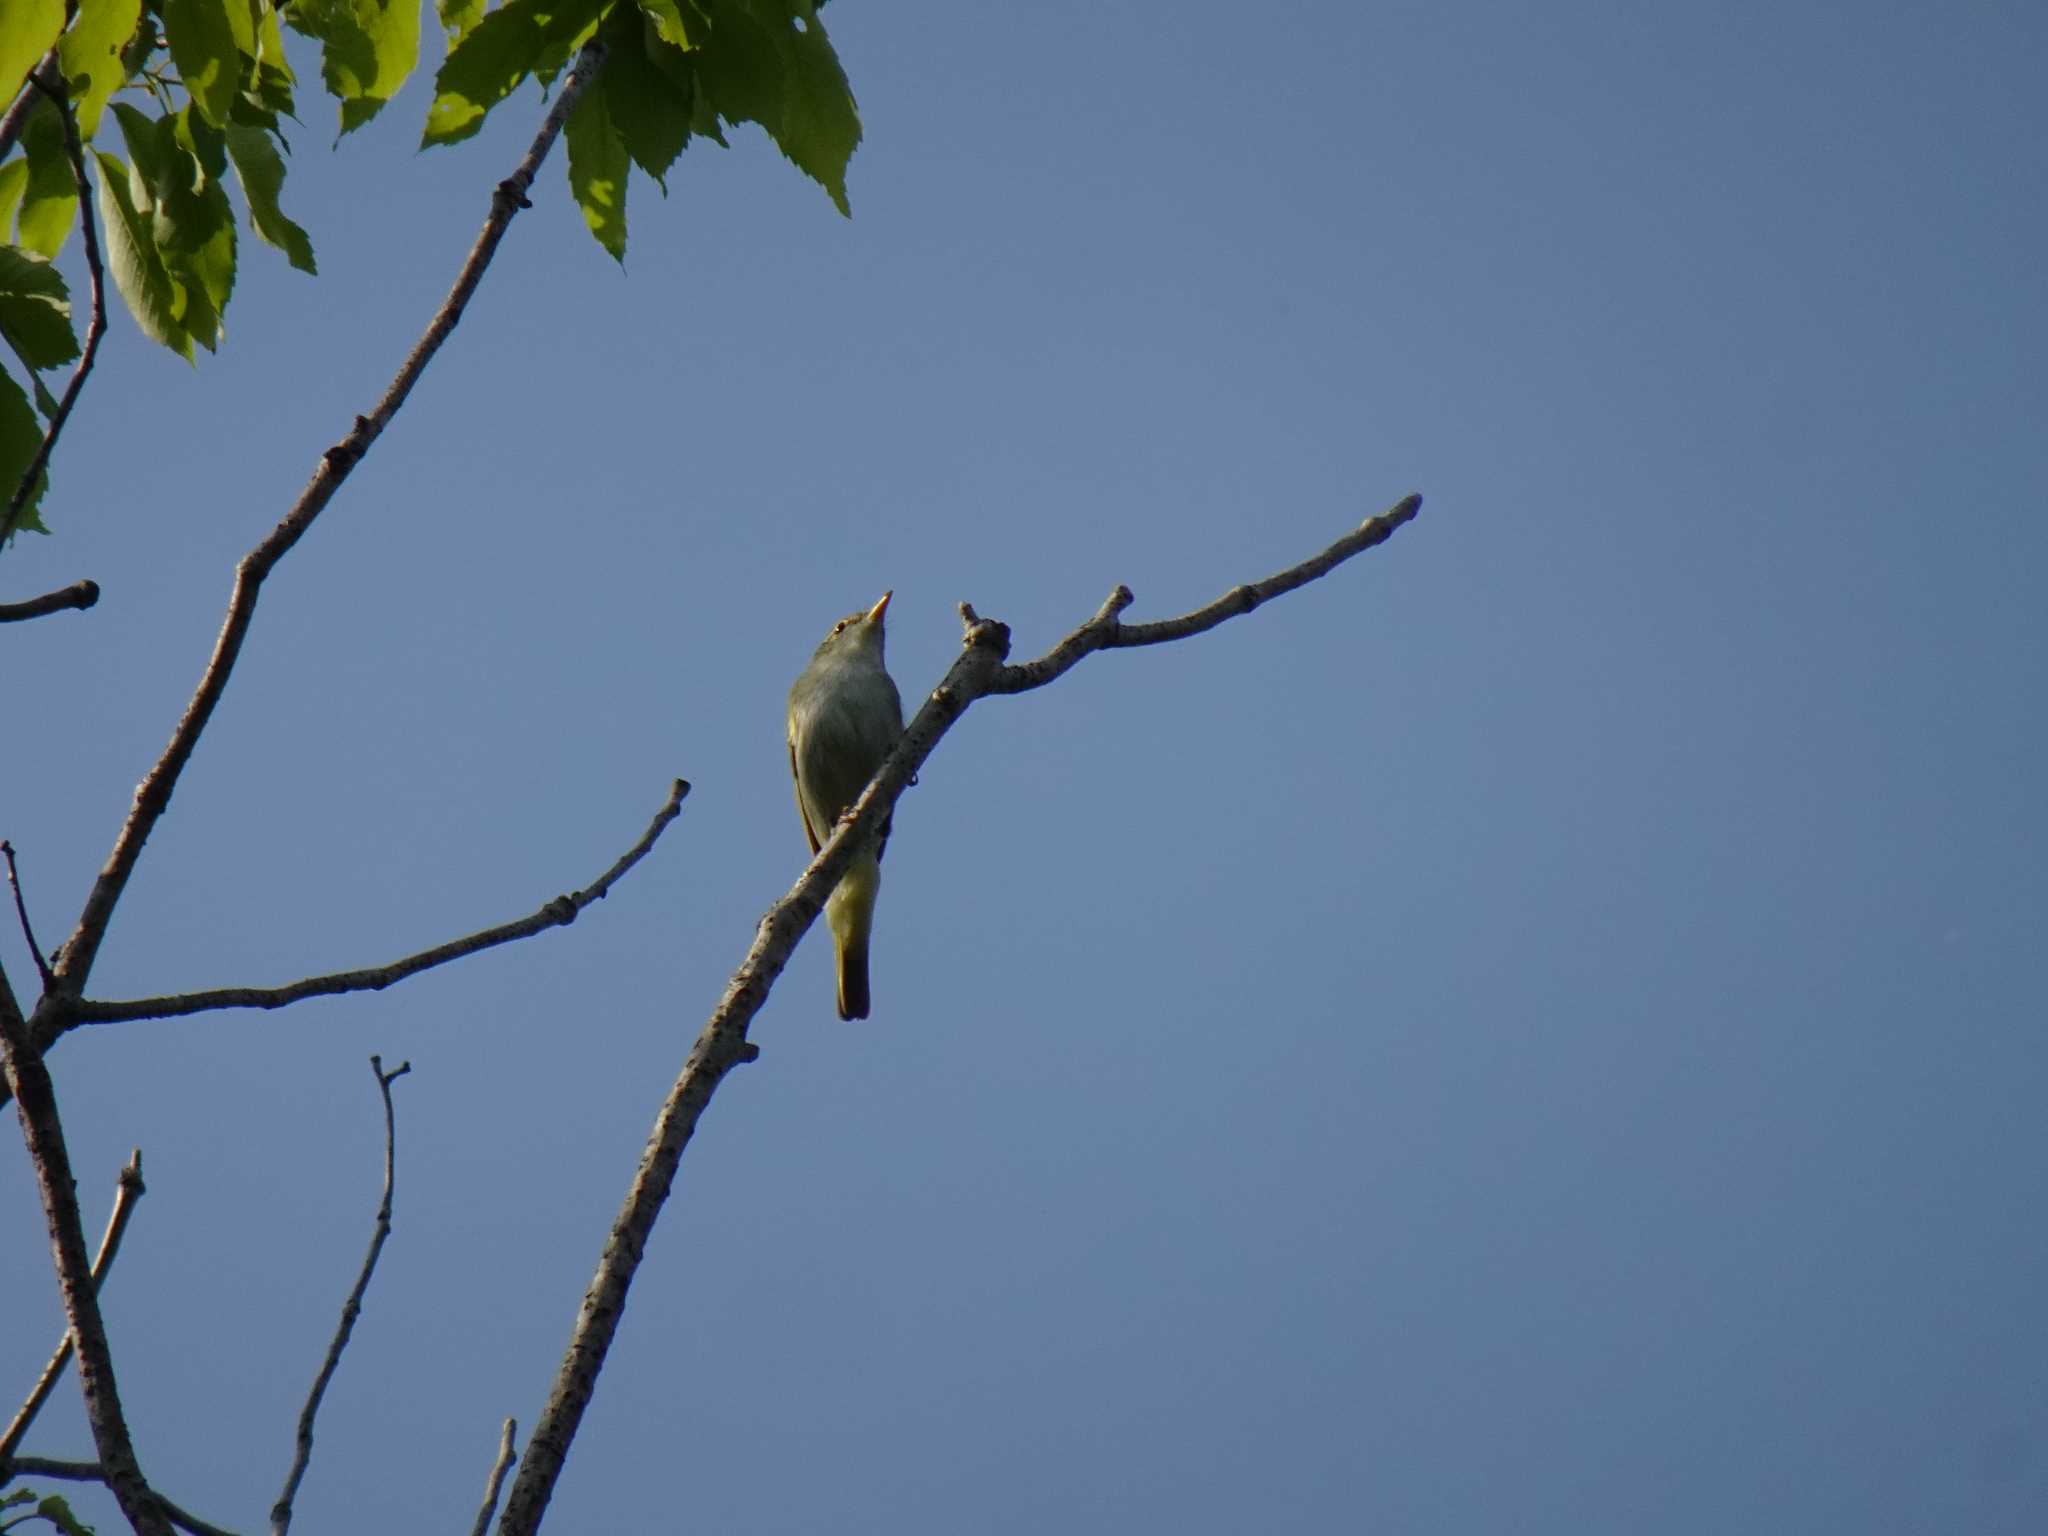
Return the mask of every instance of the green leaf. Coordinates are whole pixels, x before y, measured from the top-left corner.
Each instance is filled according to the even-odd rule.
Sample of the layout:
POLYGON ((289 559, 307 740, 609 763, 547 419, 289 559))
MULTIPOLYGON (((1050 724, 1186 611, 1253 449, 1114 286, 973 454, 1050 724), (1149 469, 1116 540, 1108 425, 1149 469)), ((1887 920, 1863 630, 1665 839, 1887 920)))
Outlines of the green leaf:
POLYGON ((94 1529, 78 1520, 63 1497, 56 1495, 44 1496, 37 1507, 37 1513, 56 1527, 63 1536, 95 1536, 94 1529))
POLYGON ((625 196, 630 164, 625 144, 614 127, 605 102, 606 76, 602 73, 585 88, 565 125, 568 154, 568 175, 572 193, 594 238, 622 265, 626 240, 625 196))
POLYGON ((46 99, 37 101, 20 136, 29 170, 17 222, 17 243, 39 254, 54 259, 66 241, 79 213, 76 181, 64 140, 60 117, 46 99))
POLYGON ((145 335, 191 361, 191 338, 176 317, 182 302, 175 283, 166 269, 153 237, 149 210, 139 206, 135 188, 143 179, 116 157, 95 150, 100 172, 97 202, 107 250, 107 264, 118 291, 145 335))
POLYGON ((67 288, 60 273, 45 260, 32 256, 13 246, 0 246, 0 333, 30 370, 50 369, 72 361, 80 354, 73 328, 67 288))
POLYGON ((123 50, 136 31, 141 15, 141 0, 80 0, 76 18, 60 42, 59 52, 81 138, 88 141, 95 135, 105 105, 112 93, 126 83, 130 73, 122 59, 123 50))
POLYGON ((459 41, 480 21, 485 13, 485 0, 437 0, 437 15, 451 46, 459 41))
POLYGON ((690 130, 691 79, 688 54, 662 39, 654 23, 633 7, 622 5, 614 9, 604 24, 608 53, 602 79, 611 120, 633 161, 658 182, 666 195, 665 173, 684 149, 690 130), (665 56, 659 65, 651 53, 665 56))
POLYGON ((0 165, 0 238, 10 235, 15 217, 28 183, 28 165, 24 156, 14 158, 0 165))
POLYGON ((188 106, 157 125, 164 165, 169 174, 165 195, 158 204, 155 233, 165 268, 185 291, 180 320, 191 337, 211 351, 222 337, 222 320, 236 276, 237 246, 233 213, 222 182, 228 164, 221 134, 188 106))
MULTIPOLYGON (((277 11, 267 0, 262 0, 257 32, 256 75, 240 106, 252 110, 248 113, 262 120, 258 125, 274 129, 276 115, 295 116, 293 89, 296 77, 286 56, 277 11)), ((244 113, 237 113, 237 120, 243 120, 244 113)))
POLYGON ((211 122, 224 124, 240 91, 245 59, 253 66, 256 50, 255 27, 248 0, 163 0, 163 18, 170 52, 189 95, 211 122))
MULTIPOLYGON (((43 429, 24 392, 11 376, 0 372, 0 520, 4 520, 5 512, 42 441, 43 429)), ((35 511, 48 487, 47 466, 19 513, 17 529, 48 533, 35 511)))
POLYGON ((697 115, 701 122, 705 102, 729 122, 754 121, 766 129, 786 157, 823 186, 843 215, 850 213, 845 187, 845 170, 861 135, 858 113, 844 73, 811 0, 695 0, 711 22, 709 34, 692 56, 702 96, 697 115))
POLYGON ((705 21, 692 4, 686 6, 683 0, 638 0, 639 8, 654 27, 661 39, 676 48, 687 50, 699 45, 707 31, 705 21))
POLYGON ((231 124, 225 131, 226 145, 249 208, 251 223, 259 237, 285 253, 292 266, 311 275, 317 271, 312 246, 306 231, 280 211, 280 195, 285 173, 285 164, 268 130, 231 124))
POLYGON ((421 147, 458 142, 477 133, 488 111, 507 96, 527 75, 544 69, 551 58, 559 63, 578 37, 593 25, 607 0, 513 0, 482 18, 450 52, 436 78, 435 99, 428 116, 421 147))
POLYGON ((322 77, 328 91, 340 101, 341 130, 345 135, 371 121, 398 90, 418 62, 420 0, 307 0, 291 6, 286 17, 296 30, 323 42, 322 77))
POLYGON ((56 42, 65 25, 64 0, 0 0, 0 101, 12 101, 19 93, 29 73, 49 48, 56 42))

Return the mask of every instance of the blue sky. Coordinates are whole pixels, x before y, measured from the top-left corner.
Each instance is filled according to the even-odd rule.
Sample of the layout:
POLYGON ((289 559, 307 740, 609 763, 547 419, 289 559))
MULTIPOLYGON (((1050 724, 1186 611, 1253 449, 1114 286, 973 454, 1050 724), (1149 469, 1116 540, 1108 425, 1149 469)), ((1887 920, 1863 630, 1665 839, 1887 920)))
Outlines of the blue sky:
MULTIPOLYGON (((833 1018, 828 946, 806 943, 690 1150, 552 1513, 562 1528, 731 1531, 2038 1531, 2048 1517, 2043 831, 2048 373, 2042 15, 2035 7, 1205 6, 890 7, 844 0, 827 14, 866 119, 847 221, 753 132, 634 189, 624 274, 586 237, 551 164, 467 319, 396 425, 269 587, 236 683, 151 846, 95 976, 103 997, 262 982, 388 959, 582 886, 636 836, 676 774, 697 787, 653 859, 574 927, 368 997, 78 1033, 52 1056, 92 1228, 133 1144, 151 1182, 105 1299, 145 1469, 177 1500, 239 1530, 259 1527, 287 1464, 294 1415, 370 1229, 381 1131, 366 1055, 402 1059, 397 1228, 326 1411, 297 1531, 463 1527, 507 1413, 530 1426, 657 1105, 763 912, 804 863, 781 737, 784 690, 832 619, 893 587, 889 664, 909 702, 943 674, 965 598, 1038 652, 1124 581, 1154 618, 1297 560, 1413 489, 1422 518, 1331 578, 1188 645, 1092 658, 1051 690, 976 707, 899 807, 876 936, 872 1021, 833 1018)), ((0 555, 8 598, 95 577, 100 607, 9 628, 1 810, 48 942, 66 927, 205 659, 236 557, 268 529, 418 333, 540 110, 524 93, 472 145, 420 156, 421 89, 331 154, 310 112, 286 197, 320 254, 316 281, 251 245, 222 354, 193 372, 116 321, 35 537, 0 555)), ((0 1156, 1 1381, 28 1382, 59 1331, 32 1186, 18 1154, 0 1156)), ((28 1449, 88 1454, 70 1385, 28 1449)))

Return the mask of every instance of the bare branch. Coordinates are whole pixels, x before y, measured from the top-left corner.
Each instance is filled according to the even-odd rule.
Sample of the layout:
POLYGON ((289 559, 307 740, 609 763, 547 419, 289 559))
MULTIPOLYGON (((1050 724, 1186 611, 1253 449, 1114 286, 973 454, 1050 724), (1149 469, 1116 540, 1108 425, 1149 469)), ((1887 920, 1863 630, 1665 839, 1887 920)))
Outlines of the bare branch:
POLYGON ((1308 560, 1257 583, 1237 586, 1210 604, 1179 617, 1135 626, 1120 625, 1118 616, 1133 600, 1130 590, 1119 585, 1093 617, 1064 638, 1044 656, 1030 662, 1004 667, 988 691, 992 693, 1018 693, 1046 685, 1092 651, 1157 644, 1190 637, 1252 610, 1265 601, 1313 581, 1359 553, 1382 542, 1419 512, 1422 497, 1412 494, 1308 560))
POLYGON ((39 445, 0 520, 0 549, 15 531, 21 513, 44 470, 95 361, 99 345, 106 328, 103 267, 97 238, 92 189, 88 180, 78 128, 61 73, 52 67, 53 82, 45 88, 62 123, 67 155, 71 165, 80 211, 82 245, 89 273, 90 315, 82 353, 39 445))
MULTIPOLYGON (((734 1067, 759 1057, 746 1033, 791 955, 873 827, 886 816, 945 734, 974 702, 1012 677, 1011 693, 1043 685, 1090 651, 1103 648, 1130 596, 1120 587, 1094 616, 1041 662, 1008 669, 1009 630, 962 603, 963 651, 907 726, 901 739, 794 886, 760 921, 753 943, 691 1051, 660 1112, 579 1310, 572 1336, 505 1507, 499 1536, 532 1536, 542 1519, 624 1310, 630 1286, 656 1218, 672 1187, 680 1159, 717 1087, 734 1067)), ((1420 499, 1413 496, 1306 563, 1259 585, 1273 592, 1291 590, 1382 539, 1415 515, 1420 499)), ((1167 624, 1185 624, 1190 635, 1221 621, 1206 609, 1167 624)), ((1159 632, 1150 643, 1178 637, 1159 632)))
MULTIPOLYGON (((118 1177, 116 1197, 90 1273, 95 1293, 102 1289, 135 1206, 146 1191, 141 1172, 141 1153, 137 1147, 118 1177)), ((68 1329, 38 1380, 0 1439, 0 1466, 6 1465, 57 1383, 74 1350, 72 1337, 68 1329)))
POLYGON ((284 1536, 290 1526, 296 1493, 311 1458, 315 1417, 325 1392, 335 1373, 361 1310, 361 1304, 391 1226, 395 1161, 395 1121, 390 1084, 411 1070, 409 1061, 386 1073, 377 1054, 370 1057, 382 1100, 385 1129, 385 1147, 383 1189, 369 1247, 356 1280, 343 1305, 339 1321, 318 1374, 310 1390, 298 1422, 295 1455, 270 1518, 272 1536, 284 1536))
POLYGON ((23 621, 70 609, 86 609, 95 605, 100 598, 100 588, 92 580, 81 580, 68 587, 16 603, 0 603, 0 623, 23 621))
POLYGON ((10 841, 0 839, 0 856, 4 856, 8 881, 12 893, 20 927, 37 969, 43 986, 47 989, 53 980, 49 967, 35 938, 18 877, 15 852, 10 841))
POLYGON ((472 1529, 472 1536, 485 1536, 492 1516, 496 1508, 503 1482, 515 1458, 514 1443, 517 1422, 509 1416, 504 1421, 498 1453, 488 1478, 485 1494, 472 1529))
POLYGON ((553 104, 514 173, 493 190, 491 210, 450 291, 369 417, 358 417, 351 432, 322 454, 313 476, 283 520, 239 562, 224 623, 200 681, 164 751, 136 791, 131 810, 55 967, 61 992, 75 998, 88 979, 110 919, 155 824, 167 808, 174 788, 222 696, 251 623, 262 585, 276 564, 293 548, 381 434, 460 319, 516 212, 530 205, 526 194, 573 106, 603 65, 604 47, 595 41, 585 45, 561 82, 553 104))
POLYGON ((589 905, 606 897, 614 884, 649 852, 668 824, 676 818, 690 786, 678 778, 665 803, 639 841, 590 886, 573 894, 557 896, 527 917, 486 929, 379 967, 311 977, 277 988, 227 988, 181 995, 124 1001, 78 1000, 69 1013, 75 1023, 92 1024, 184 1016, 205 1011, 235 1008, 277 1009, 308 998, 384 988, 439 965, 571 923, 589 905))
POLYGON ((0 976, 0 1069, 12 1094, 42 1200, 67 1321, 78 1359, 78 1378, 105 1482, 138 1536, 167 1536, 170 1529, 140 1468, 120 1403, 109 1342, 97 1300, 97 1289, 86 1253, 75 1187, 52 1081, 42 1057, 29 1046, 27 1026, 0 976))
MULTIPOLYGON (((0 1483, 12 1476, 34 1476, 66 1481, 107 1483, 105 1469, 98 1463, 72 1461, 41 1457, 19 1457, 10 1462, 0 1459, 0 1483)), ((160 1493, 152 1493, 155 1502, 172 1523, 197 1536, 235 1536, 233 1533, 191 1514, 160 1493)))

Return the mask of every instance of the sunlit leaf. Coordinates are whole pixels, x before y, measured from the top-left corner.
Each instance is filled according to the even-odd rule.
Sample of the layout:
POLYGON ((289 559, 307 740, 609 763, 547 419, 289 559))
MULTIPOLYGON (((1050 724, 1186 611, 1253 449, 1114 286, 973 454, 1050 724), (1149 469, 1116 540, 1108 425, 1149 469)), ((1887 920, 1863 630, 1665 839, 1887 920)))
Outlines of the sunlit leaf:
POLYGON ((59 44, 60 59, 81 137, 88 141, 95 135, 106 101, 130 76, 121 54, 136 31, 141 15, 141 0, 80 0, 75 20, 59 44))
POLYGON ((0 101, 10 102, 18 95, 29 72, 56 41, 65 24, 64 0, 0 0, 0 101))
POLYGON ((100 173, 97 199, 109 271, 122 298, 145 335, 191 361, 191 340, 178 320, 179 296, 155 244, 148 212, 138 208, 134 193, 129 167, 115 156, 95 151, 100 173))
POLYGON ((548 60, 563 58, 574 40, 594 24, 606 0, 512 0, 482 18, 451 51, 437 76, 434 101, 428 116, 421 147, 458 142, 476 134, 489 110, 504 99, 526 76, 544 68, 548 60))
POLYGON ((625 196, 630 163, 624 142, 613 125, 605 103, 606 75, 602 73, 586 87, 565 124, 568 156, 568 175, 572 193, 594 238, 618 261, 622 263, 626 240, 625 196))
POLYGON ((291 266, 310 274, 317 272, 312 246, 307 232, 281 211, 280 198, 286 165, 268 131, 231 124, 225 132, 226 145, 250 211, 251 223, 259 237, 286 253, 291 266))
POLYGON ((163 0, 164 33, 182 82, 207 118, 216 125, 225 123, 240 89, 245 64, 253 66, 257 47, 254 21, 247 0, 163 0))

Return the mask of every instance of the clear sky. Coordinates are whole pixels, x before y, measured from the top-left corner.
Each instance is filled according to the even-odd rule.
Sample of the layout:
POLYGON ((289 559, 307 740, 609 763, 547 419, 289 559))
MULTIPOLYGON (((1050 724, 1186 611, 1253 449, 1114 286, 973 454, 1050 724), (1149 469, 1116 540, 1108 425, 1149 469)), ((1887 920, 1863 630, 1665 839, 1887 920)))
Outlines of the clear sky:
MULTIPOLYGON (((966 598, 1038 652, 1124 581, 1154 618, 1291 563, 1415 489, 1422 518, 1335 576, 1188 645, 1091 659, 1052 690, 975 708, 898 808, 863 1026, 834 1018, 827 946, 805 944, 690 1150, 552 1512, 560 1530, 1000 1532, 2038 1532, 2048 1527, 2045 754, 2048 422, 2048 12, 2033 4, 901 6, 842 0, 827 16, 864 110, 848 223, 754 131, 634 188, 625 274, 586 237, 551 164, 464 325, 386 439, 270 585, 239 676, 131 887, 93 991, 122 997, 367 965, 531 909, 608 865, 682 774, 697 787, 656 856, 574 927, 368 997, 75 1034, 52 1055, 92 1230, 134 1144, 150 1183, 105 1299, 144 1467, 172 1497, 237 1530, 258 1529, 285 1470, 294 1416, 370 1230, 381 1128, 366 1055, 402 1059, 397 1229, 321 1423, 297 1531, 466 1530, 505 1414, 531 1425, 657 1105, 763 912, 805 862, 781 737, 784 690, 832 619, 893 589, 889 664, 910 702, 943 674, 966 598)), ((0 809, 48 943, 65 929, 204 661, 232 572, 418 333, 540 111, 529 88, 470 146, 418 156, 419 88, 331 154, 325 103, 298 145, 286 202, 317 242, 317 281, 250 245, 223 355, 191 371, 117 319, 34 536, 0 556, 4 596, 97 578, 101 605, 1 632, 0 809)), ((0 1152, 0 1383, 26 1386, 60 1329, 31 1181, 0 1152)), ((27 1449, 90 1453, 70 1383, 27 1449)))

